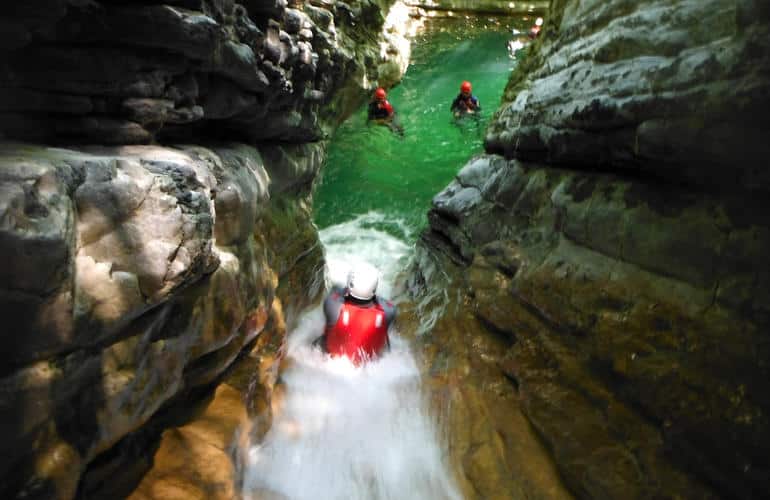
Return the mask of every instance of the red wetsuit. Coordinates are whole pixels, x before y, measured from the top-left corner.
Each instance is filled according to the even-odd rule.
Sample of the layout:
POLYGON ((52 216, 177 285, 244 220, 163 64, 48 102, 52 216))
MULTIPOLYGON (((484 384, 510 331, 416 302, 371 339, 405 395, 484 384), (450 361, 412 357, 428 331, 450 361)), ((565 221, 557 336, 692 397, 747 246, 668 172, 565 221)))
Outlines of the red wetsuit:
POLYGON ((369 301, 358 301, 345 296, 345 291, 340 289, 334 289, 327 298, 324 304, 324 308, 326 316, 325 343, 326 350, 333 355, 345 355, 357 365, 364 360, 378 356, 389 345, 388 334, 388 328, 395 316, 395 307, 391 302, 374 298, 369 301))

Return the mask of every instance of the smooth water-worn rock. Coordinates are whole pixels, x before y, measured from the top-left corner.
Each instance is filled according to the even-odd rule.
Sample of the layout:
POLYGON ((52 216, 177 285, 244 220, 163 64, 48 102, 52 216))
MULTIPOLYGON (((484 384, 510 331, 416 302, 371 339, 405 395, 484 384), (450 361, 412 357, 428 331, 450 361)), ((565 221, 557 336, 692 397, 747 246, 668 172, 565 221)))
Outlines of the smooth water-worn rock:
POLYGON ((76 150, 7 143, 0 150, 0 188, 2 192, 2 253, 15 266, 5 266, 0 305, 6 324, 0 417, 8 433, 3 445, 3 494, 72 497, 87 464, 130 434, 135 433, 161 409, 187 391, 213 382, 264 328, 270 315, 283 322, 322 290, 322 254, 306 200, 307 184, 322 162, 321 153, 299 157, 241 145, 219 146, 214 148, 137 146, 117 148, 93 147, 76 150), (287 294, 275 313, 274 299, 280 281, 301 279, 302 294, 287 294), (302 278, 291 278, 292 269, 307 268, 302 278), (283 179, 273 189, 271 178, 283 179), (298 160, 301 169, 289 169, 298 160))
MULTIPOLYGON (((447 444, 447 455, 463 499, 498 499, 523 498, 537 500, 567 500, 573 498, 561 481, 556 466, 537 434, 521 412, 522 400, 516 393, 508 375, 498 367, 506 358, 506 351, 512 339, 505 335, 490 335, 485 325, 478 321, 474 311, 464 299, 454 302, 443 300, 441 288, 433 281, 433 300, 402 304, 399 311, 400 333, 410 339, 418 350, 424 388, 433 419, 447 444), (435 318, 429 334, 416 332, 430 322, 429 317, 435 318), (443 313, 440 317, 429 314, 433 305, 438 305, 443 313)), ((425 252, 418 251, 418 259, 423 265, 432 260, 425 252)), ((457 280, 460 275, 449 269, 452 277, 457 280)))
POLYGON ((491 335, 509 337, 510 346, 498 365, 513 381, 525 415, 546 443, 571 492, 582 498, 760 498, 768 488, 770 464, 762 451, 770 441, 769 365, 770 277, 763 260, 770 246, 764 163, 767 154, 769 66, 765 47, 770 23, 767 9, 757 2, 585 2, 553 0, 545 28, 511 78, 503 104, 486 133, 486 154, 470 160, 449 186, 435 197, 421 245, 447 256, 461 270, 454 285, 468 290, 470 307, 491 335))
POLYGON ((627 180, 522 164, 495 156, 477 158, 458 174, 457 181, 435 199, 427 241, 469 266, 465 284, 473 295, 476 313, 488 326, 517 340, 503 369, 517 380, 525 397, 527 413, 554 449, 575 482, 591 498, 608 485, 586 485, 583 469, 571 468, 587 460, 601 435, 625 454, 635 449, 630 440, 643 442, 651 457, 632 458, 628 470, 612 480, 600 453, 595 467, 605 469, 595 479, 616 481, 614 496, 638 483, 634 497, 644 498, 679 489, 682 494, 698 489, 687 481, 673 477, 667 455, 671 446, 696 446, 686 441, 700 435, 699 445, 709 444, 721 464, 760 452, 757 445, 770 439, 765 412, 766 359, 770 346, 761 335, 769 301, 763 294, 748 293, 758 280, 768 280, 760 262, 770 240, 766 225, 748 225, 722 212, 722 201, 659 186, 655 195, 689 202, 661 210, 654 198, 642 199, 643 187, 627 180), (613 416, 598 417, 594 399, 619 407, 623 420, 613 423, 613 416), (631 424, 645 431, 636 437, 615 440, 611 433, 631 424), (576 384, 587 385, 577 393, 545 396, 576 384), (742 254, 733 254, 726 242, 732 239, 742 254), (662 483, 658 492, 646 489, 653 480, 662 483), (664 424, 658 428, 646 422, 650 415, 664 424), (575 433, 584 427, 585 437, 577 439, 575 433), (546 367, 549 387, 541 382, 546 367), (563 400, 581 395, 582 402, 563 400))
POLYGON ((16 472, 4 475, 3 491, 21 494, 72 496, 85 464, 147 421, 161 406, 180 391, 211 382, 265 326, 279 276, 268 253, 271 243, 260 234, 259 212, 268 207, 268 173, 257 150, 245 146, 221 147, 222 154, 198 146, 178 149, 140 146, 119 148, 58 149, 6 143, 0 151, 0 177, 4 193, 2 248, 17 265, 5 272, 2 289, 2 315, 8 319, 2 335, 9 348, 4 350, 1 411, 7 438, 3 444, 3 470, 16 472), (216 228, 216 194, 221 191, 249 193, 248 197, 227 200, 229 212, 241 214, 237 225, 225 216, 221 230, 216 228), (241 159, 225 163, 222 158, 241 159))

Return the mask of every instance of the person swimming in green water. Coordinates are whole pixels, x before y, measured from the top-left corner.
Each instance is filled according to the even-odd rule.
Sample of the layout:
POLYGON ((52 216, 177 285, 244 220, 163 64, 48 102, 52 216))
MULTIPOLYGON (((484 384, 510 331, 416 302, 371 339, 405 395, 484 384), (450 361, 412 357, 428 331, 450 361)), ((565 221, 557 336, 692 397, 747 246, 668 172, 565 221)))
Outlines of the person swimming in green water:
POLYGON ((368 107, 368 121, 387 126, 394 132, 403 137, 404 132, 396 113, 393 107, 387 99, 386 91, 381 87, 376 89, 368 107))
POLYGON ((466 115, 476 114, 480 113, 481 109, 479 101, 475 96, 471 94, 472 87, 470 82, 466 81, 463 81, 460 87, 460 92, 453 101, 451 107, 451 111, 456 118, 466 115))

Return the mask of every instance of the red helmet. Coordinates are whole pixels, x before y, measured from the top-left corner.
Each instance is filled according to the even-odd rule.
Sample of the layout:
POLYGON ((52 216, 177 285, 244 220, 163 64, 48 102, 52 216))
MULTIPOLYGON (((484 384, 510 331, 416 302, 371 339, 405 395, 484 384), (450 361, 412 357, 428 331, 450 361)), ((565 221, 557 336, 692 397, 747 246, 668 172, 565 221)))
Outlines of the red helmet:
POLYGON ((472 86, 471 88, 471 83, 467 81, 463 81, 460 88, 461 92, 467 93, 471 92, 472 86))
POLYGON ((377 88, 374 94, 374 97, 379 100, 384 100, 386 97, 386 92, 383 88, 379 87, 381 88, 377 88))

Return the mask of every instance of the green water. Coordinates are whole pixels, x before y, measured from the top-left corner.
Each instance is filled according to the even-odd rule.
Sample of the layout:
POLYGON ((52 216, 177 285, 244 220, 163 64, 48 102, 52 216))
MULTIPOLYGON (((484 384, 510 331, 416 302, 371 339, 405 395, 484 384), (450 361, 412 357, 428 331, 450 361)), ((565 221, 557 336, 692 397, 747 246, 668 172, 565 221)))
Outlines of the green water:
POLYGON ((411 63, 400 85, 390 91, 388 97, 399 116, 404 129, 404 137, 400 137, 383 126, 367 125, 365 106, 340 127, 332 140, 320 184, 315 195, 316 223, 321 229, 350 220, 360 215, 373 212, 384 217, 380 228, 402 238, 415 234, 424 225, 432 197, 447 185, 462 166, 474 155, 482 151, 484 131, 489 118, 499 105, 501 94, 516 60, 509 53, 508 42, 515 39, 511 29, 527 30, 533 19, 507 18, 501 19, 452 20, 433 21, 413 42, 411 63), (470 80, 482 106, 480 119, 468 118, 457 121, 452 118, 449 108, 463 80, 470 80))

